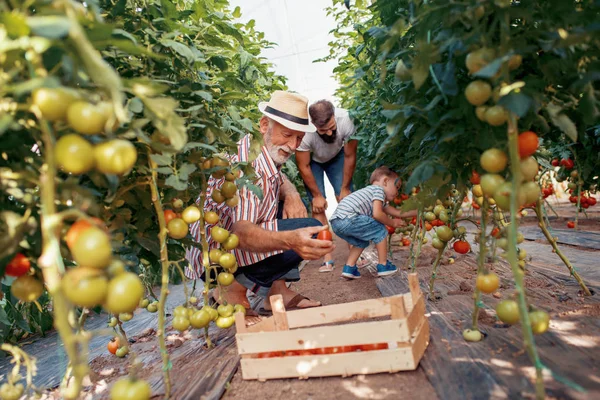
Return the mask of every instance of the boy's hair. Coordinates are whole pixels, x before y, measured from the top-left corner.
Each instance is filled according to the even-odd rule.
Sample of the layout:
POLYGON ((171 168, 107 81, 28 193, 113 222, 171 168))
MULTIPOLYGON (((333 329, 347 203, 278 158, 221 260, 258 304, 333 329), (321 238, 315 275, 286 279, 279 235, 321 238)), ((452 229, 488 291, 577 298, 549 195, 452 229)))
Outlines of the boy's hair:
POLYGON ((389 167, 385 166, 381 166, 376 169, 375 169, 371 175, 370 180, 370 184, 372 184, 377 181, 384 177, 394 178, 398 178, 398 174, 390 169, 389 167))

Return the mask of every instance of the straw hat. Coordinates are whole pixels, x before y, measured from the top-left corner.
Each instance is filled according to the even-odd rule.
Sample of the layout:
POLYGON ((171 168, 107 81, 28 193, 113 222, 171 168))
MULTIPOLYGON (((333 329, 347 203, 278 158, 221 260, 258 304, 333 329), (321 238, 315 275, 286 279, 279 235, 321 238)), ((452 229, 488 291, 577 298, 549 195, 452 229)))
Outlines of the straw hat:
POLYGON ((290 129, 303 132, 316 132, 316 127, 309 121, 308 108, 308 99, 301 95, 284 91, 274 91, 269 102, 263 102, 259 103, 258 108, 263 114, 284 126, 290 129))

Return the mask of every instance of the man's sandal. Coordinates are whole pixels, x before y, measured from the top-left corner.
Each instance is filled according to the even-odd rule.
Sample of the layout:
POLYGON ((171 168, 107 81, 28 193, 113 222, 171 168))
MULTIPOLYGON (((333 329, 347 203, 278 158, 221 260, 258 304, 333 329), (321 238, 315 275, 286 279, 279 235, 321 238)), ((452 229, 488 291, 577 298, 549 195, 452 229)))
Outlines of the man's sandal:
MULTIPOLYGON (((300 294, 297 294, 284 306, 286 311, 306 309, 309 308, 319 307, 322 305, 314 306, 302 307, 298 307, 298 304, 304 300, 310 300, 310 299, 300 294)), ((258 308, 258 314, 262 316, 272 316, 272 310, 263 308, 265 306, 258 308)))
POLYGON ((335 269, 334 260, 329 260, 331 261, 324 262, 318 270, 320 273, 331 272, 335 269))

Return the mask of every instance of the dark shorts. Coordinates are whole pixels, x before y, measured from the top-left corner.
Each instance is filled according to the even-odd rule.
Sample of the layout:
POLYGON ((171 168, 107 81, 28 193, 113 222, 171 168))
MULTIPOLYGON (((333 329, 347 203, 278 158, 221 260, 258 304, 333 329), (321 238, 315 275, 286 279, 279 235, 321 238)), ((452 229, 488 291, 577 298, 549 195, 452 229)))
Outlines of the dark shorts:
MULTIPOLYGON (((298 281, 300 278, 298 267, 301 261, 303 261, 302 257, 292 250, 287 250, 282 253, 269 257, 257 263, 238 268, 235 274, 236 281, 255 293, 260 296, 266 297, 273 282, 277 280, 284 279, 289 282, 294 281, 298 281)), ((319 226, 323 225, 317 220, 312 218, 299 218, 295 219, 278 219, 278 230, 283 231, 292 230, 307 227, 319 226)))

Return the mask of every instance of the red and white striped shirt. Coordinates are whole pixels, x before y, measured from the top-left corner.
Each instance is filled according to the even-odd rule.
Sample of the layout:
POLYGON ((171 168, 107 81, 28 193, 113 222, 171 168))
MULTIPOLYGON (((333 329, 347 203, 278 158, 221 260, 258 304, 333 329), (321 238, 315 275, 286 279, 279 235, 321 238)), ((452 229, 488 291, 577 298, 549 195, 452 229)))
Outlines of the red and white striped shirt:
MULTIPOLYGON (((218 204, 211 197, 213 190, 220 189, 225 179, 216 179, 212 177, 209 180, 204 207, 204 211, 214 211, 220 216, 220 225, 229 231, 235 222, 244 220, 252 222, 267 230, 274 231, 278 229, 276 220, 280 189, 283 179, 280 171, 276 166, 266 148, 262 145, 261 152, 252 164, 258 178, 256 185, 264 192, 262 201, 251 191, 245 187, 237 191, 240 198, 239 204, 233 209, 224 203, 218 204)), ((202 252, 200 248, 191 247, 186 250, 186 257, 190 264, 186 268, 186 276, 191 279, 199 279, 203 271, 202 260, 202 252)), ((232 251, 240 267, 256 263, 268 257, 281 253, 283 251, 275 251, 264 253, 250 252, 236 249, 232 251)), ((251 135, 247 135, 238 142, 238 154, 229 156, 229 160, 233 163, 238 162, 245 162, 249 160, 251 135)), ((200 221, 191 225, 190 231, 195 241, 200 243, 200 221)), ((214 225, 207 224, 206 227, 209 249, 218 248, 219 244, 210 238, 210 230, 214 225)), ((196 203, 201 202, 199 197, 196 203)))

